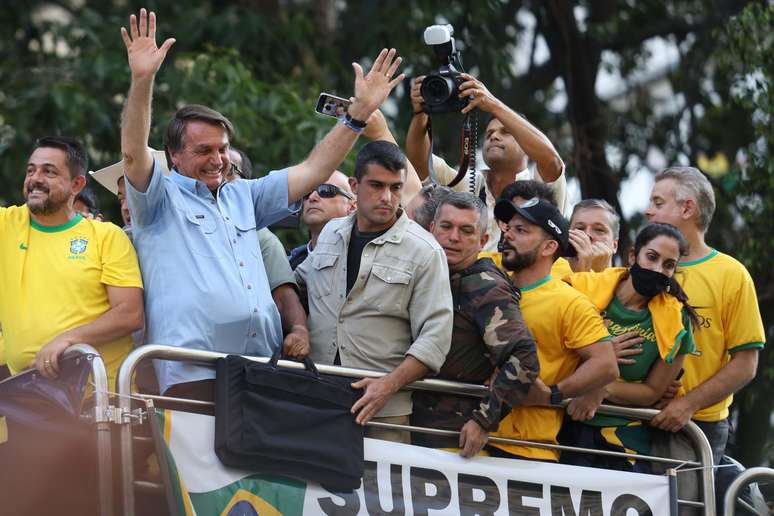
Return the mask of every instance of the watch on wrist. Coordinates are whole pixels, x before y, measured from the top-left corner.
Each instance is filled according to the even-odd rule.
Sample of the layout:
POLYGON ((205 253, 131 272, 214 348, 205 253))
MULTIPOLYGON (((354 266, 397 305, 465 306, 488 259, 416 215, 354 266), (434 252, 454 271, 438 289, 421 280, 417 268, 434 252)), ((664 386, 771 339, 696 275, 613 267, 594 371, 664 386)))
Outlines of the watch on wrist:
POLYGON ((345 118, 347 123, 352 126, 359 129, 363 129, 366 127, 367 123, 364 121, 359 120, 354 118, 348 113, 346 113, 345 118))
POLYGON ((564 397, 562 393, 556 384, 550 386, 550 404, 557 406, 561 405, 562 401, 563 401, 564 397))

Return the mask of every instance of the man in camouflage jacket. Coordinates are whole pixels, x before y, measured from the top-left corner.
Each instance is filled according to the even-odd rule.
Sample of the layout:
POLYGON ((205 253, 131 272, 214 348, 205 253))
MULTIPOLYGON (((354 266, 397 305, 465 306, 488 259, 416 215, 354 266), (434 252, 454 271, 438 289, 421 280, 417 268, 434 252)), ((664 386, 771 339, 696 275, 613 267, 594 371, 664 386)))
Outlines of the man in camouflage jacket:
POLYGON ((488 258, 478 259, 478 254, 486 241, 487 213, 484 204, 472 194, 454 192, 438 206, 431 231, 447 254, 454 307, 454 322, 451 348, 439 373, 439 378, 468 383, 489 383, 489 394, 484 400, 419 391, 414 393, 413 425, 461 431, 460 439, 417 434, 412 438, 415 444, 446 448, 461 448, 461 455, 468 457, 477 454, 486 442, 487 431, 495 431, 501 419, 510 411, 510 407, 522 403, 539 372, 535 343, 521 315, 519 304, 520 295, 507 276, 488 258))

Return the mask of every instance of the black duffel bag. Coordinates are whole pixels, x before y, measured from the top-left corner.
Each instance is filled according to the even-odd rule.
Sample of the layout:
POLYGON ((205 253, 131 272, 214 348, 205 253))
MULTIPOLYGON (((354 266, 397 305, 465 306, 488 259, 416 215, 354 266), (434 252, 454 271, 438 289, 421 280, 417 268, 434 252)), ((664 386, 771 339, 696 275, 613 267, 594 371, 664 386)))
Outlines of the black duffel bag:
POLYGON ((350 491, 359 487, 364 468, 363 427, 356 423, 350 409, 362 392, 351 387, 352 379, 320 374, 310 359, 305 359, 306 370, 278 367, 279 352, 276 352, 268 364, 257 363, 235 354, 216 361, 216 401, 215 452, 224 465, 270 474, 275 474, 315 482, 336 491, 350 491))

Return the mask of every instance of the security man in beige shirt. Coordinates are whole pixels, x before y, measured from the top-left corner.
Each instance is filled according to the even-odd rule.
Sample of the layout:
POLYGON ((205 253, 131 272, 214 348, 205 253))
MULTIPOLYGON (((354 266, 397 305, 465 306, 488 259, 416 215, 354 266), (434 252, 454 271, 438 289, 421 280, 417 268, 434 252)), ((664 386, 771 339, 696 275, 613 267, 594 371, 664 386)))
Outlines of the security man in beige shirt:
MULTIPOLYGON (((352 386, 364 389, 364 394, 352 408, 358 423, 364 425, 370 420, 407 425, 412 408, 410 392, 397 392, 407 384, 441 368, 449 351, 453 322, 452 298, 448 280, 448 267, 444 251, 431 235, 398 209, 406 176, 406 158, 394 143, 376 140, 364 146, 356 158, 355 175, 350 181, 357 200, 357 211, 346 217, 331 220, 324 228, 312 253, 295 271, 299 285, 308 302, 311 355, 314 362, 388 372, 383 378, 359 380, 352 386)), ((368 428, 366 436, 409 443, 409 432, 368 428)))

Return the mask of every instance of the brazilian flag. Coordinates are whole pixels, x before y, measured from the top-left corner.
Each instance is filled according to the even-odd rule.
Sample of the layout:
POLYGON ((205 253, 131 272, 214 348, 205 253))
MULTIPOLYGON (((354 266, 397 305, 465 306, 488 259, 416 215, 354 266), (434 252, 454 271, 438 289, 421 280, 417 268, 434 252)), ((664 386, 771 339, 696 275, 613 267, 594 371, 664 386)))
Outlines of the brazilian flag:
POLYGON ((262 475, 226 467, 221 464, 214 452, 214 417, 210 416, 169 410, 157 410, 154 428, 157 454, 164 462, 161 466, 162 476, 167 478, 170 506, 177 514, 184 515, 259 516, 302 515, 306 485, 303 481, 268 475, 262 475))

